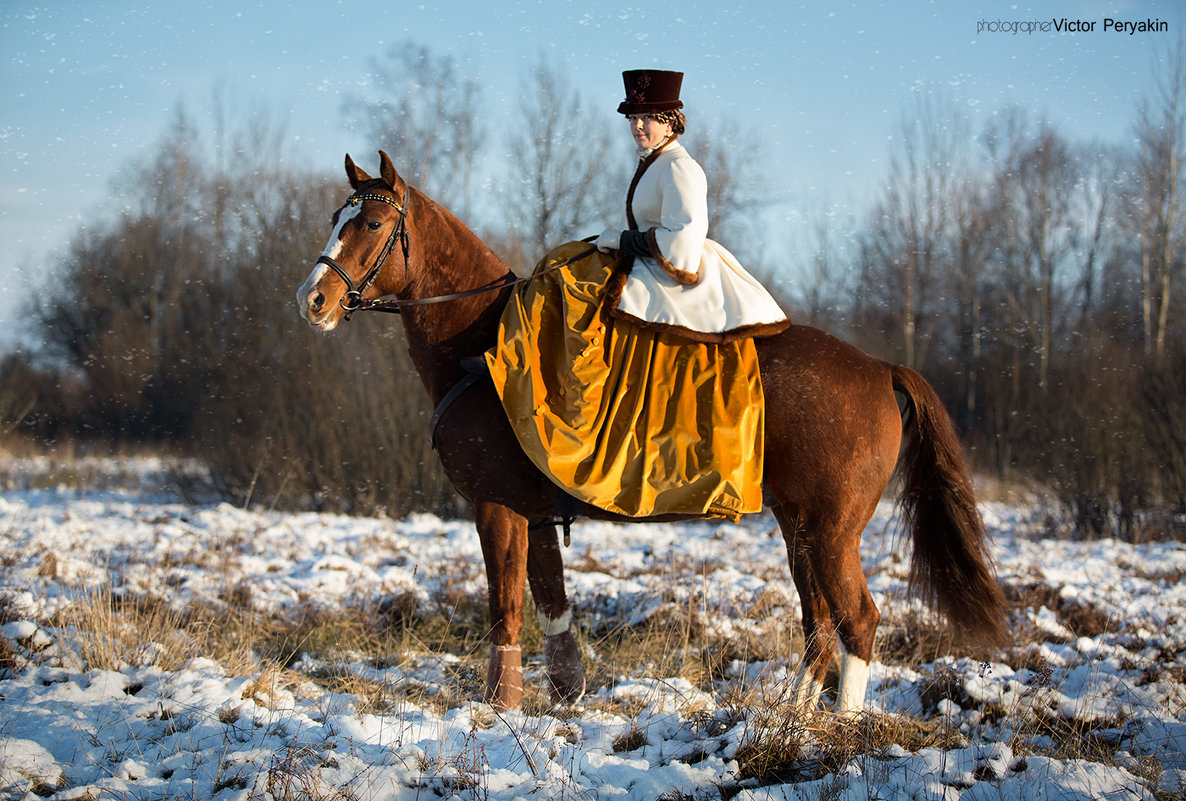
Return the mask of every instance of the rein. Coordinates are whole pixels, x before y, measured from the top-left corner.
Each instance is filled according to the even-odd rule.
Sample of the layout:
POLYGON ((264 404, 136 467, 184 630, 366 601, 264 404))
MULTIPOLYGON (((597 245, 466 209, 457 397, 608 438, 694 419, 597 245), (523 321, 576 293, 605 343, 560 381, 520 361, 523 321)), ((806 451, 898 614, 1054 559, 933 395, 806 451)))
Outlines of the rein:
MULTIPOLYGON (((376 311, 398 314, 405 308, 451 301, 488 292, 497 291, 525 282, 567 266, 596 252, 595 246, 572 257, 526 277, 517 277, 510 269, 505 275, 489 284, 473 289, 442 295, 423 298, 399 298, 410 284, 410 243, 407 225, 409 202, 408 187, 406 183, 403 205, 391 198, 377 193, 356 193, 350 196, 342 207, 355 206, 366 200, 374 200, 392 206, 400 213, 399 221, 373 265, 357 284, 339 262, 326 255, 320 256, 315 263, 327 265, 344 281, 348 290, 338 303, 346 313, 344 319, 348 321, 355 311, 376 311), (361 296, 373 285, 398 239, 404 258, 404 285, 394 296, 386 296, 368 300, 361 296)), ((581 241, 591 242, 597 237, 589 237, 581 241)))
POLYGON ((387 297, 361 301, 353 310, 370 310, 400 314, 402 308, 445 302, 498 290, 524 283, 567 266, 592 254, 596 249, 595 245, 572 257, 531 275, 519 278, 510 270, 501 278, 490 284, 472 289, 444 295, 407 299, 387 297))

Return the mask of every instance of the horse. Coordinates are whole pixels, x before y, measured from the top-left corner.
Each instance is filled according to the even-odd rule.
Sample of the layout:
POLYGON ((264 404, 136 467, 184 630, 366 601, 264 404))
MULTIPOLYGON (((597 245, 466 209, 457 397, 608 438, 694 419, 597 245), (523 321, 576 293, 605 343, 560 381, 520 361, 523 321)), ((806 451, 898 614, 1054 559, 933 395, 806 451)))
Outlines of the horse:
MULTIPOLYGON (((832 710, 844 714, 862 710, 880 614, 869 591, 858 554, 862 533, 897 470, 901 516, 912 541, 910 585, 963 640, 992 645, 1006 642, 1003 602, 965 459, 953 425, 936 392, 917 371, 870 356, 849 343, 809 326, 793 325, 779 334, 755 340, 766 401, 764 496, 780 528, 800 602, 805 647, 792 686, 796 702, 815 708, 822 700, 825 675, 837 651, 842 662, 832 710)), ((483 699, 499 710, 518 708, 523 698, 520 638, 524 623, 524 585, 530 586, 544 636, 545 675, 555 702, 572 702, 585 692, 585 676, 564 584, 556 511, 565 494, 536 468, 521 449, 491 382, 474 379, 474 360, 494 345, 501 313, 518 279, 489 247, 451 212, 405 181, 382 150, 378 176, 369 176, 346 154, 345 171, 353 194, 333 215, 330 240, 296 295, 300 316, 326 333, 360 309, 400 311, 413 364, 436 410, 432 424, 434 445, 450 483, 472 504, 488 582, 490 653, 483 699)), ((574 501, 573 518, 627 520, 574 501)))

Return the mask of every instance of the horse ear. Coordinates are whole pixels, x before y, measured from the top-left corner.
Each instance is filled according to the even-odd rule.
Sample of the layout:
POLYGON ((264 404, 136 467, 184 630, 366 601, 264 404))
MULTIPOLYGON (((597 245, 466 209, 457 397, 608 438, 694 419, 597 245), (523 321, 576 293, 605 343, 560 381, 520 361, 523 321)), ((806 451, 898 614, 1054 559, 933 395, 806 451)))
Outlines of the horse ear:
POLYGON ((380 150, 380 176, 393 190, 397 190, 401 183, 401 179, 397 173, 389 156, 385 151, 380 150))
POLYGON ((345 169, 352 189, 357 190, 362 183, 372 179, 365 171, 355 165, 349 154, 345 155, 345 169))

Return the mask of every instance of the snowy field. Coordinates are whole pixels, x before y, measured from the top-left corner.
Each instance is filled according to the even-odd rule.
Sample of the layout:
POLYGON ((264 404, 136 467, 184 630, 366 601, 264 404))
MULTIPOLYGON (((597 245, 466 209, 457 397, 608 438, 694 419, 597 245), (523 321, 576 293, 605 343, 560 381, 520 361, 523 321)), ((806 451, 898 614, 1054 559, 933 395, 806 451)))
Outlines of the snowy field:
MULTIPOLYGON (((311 680, 328 667, 305 655, 280 671, 257 660, 223 664, 201 655, 164 668, 167 643, 144 642, 120 663, 99 669, 68 609, 82 599, 160 598, 175 610, 247 603, 263 621, 310 605, 357 615, 381 598, 398 598, 414 611, 444 596, 485 602, 479 542, 469 523, 419 515, 397 520, 246 510, 225 504, 185 504, 166 490, 158 463, 96 463, 62 481, 45 462, 7 460, 0 513, 0 797, 15 799, 433 799, 1170 799, 1186 793, 1186 546, 1179 543, 1076 542, 1047 536, 1031 510, 987 503, 985 508, 1017 644, 990 658, 934 655, 915 662, 889 655, 873 664, 866 719, 838 723, 825 715, 781 714, 780 700, 796 658, 732 659, 717 673, 690 678, 661 671, 676 662, 662 654, 594 684, 579 705, 555 709, 542 702, 539 654, 525 652, 530 703, 522 713, 497 714, 457 688, 478 688, 484 654, 412 649, 384 660, 342 652, 332 670, 390 690, 385 706, 311 680), (746 756, 780 736, 797 744, 776 771, 746 771, 746 756), (921 730, 941 735, 941 745, 922 745, 905 734, 921 730)), ((773 519, 757 515, 739 524, 620 526, 582 522, 573 527, 567 578, 591 676, 600 658, 598 633, 664 619, 694 621, 697 632, 717 644, 760 641, 799 615, 773 519)), ((908 559, 894 538, 892 508, 885 504, 865 532, 863 556, 873 595, 885 617, 882 638, 900 653, 925 619, 903 595, 908 559)))

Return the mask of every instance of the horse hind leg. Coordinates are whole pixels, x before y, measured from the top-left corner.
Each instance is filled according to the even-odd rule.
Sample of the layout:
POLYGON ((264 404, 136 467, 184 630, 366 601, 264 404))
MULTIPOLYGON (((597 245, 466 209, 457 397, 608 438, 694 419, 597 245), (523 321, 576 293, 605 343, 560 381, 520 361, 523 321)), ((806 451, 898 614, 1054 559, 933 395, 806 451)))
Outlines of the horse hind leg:
POLYGON ((804 645, 803 653, 793 681, 792 700, 797 707, 815 708, 823 691, 825 678, 835 644, 835 635, 827 603, 815 579, 802 530, 797 521, 790 518, 779 508, 775 507, 774 514, 782 530, 793 580, 800 599, 804 645))
POLYGON ((836 628, 842 665, 834 711, 839 714, 849 714, 863 710, 875 634, 880 620, 880 614, 870 594, 860 562, 859 547, 862 523, 838 549, 836 554, 813 553, 813 563, 829 605, 836 628))
POLYGON ((858 712, 863 708, 874 638, 880 615, 870 595, 860 562, 859 549, 861 526, 839 514, 832 525, 817 524, 809 530, 779 511, 776 515, 784 531, 792 573, 801 599, 805 640, 804 658, 797 679, 797 700, 811 704, 819 698, 834 649, 838 649, 841 659, 841 669, 834 710, 841 715, 858 712))
POLYGON ((544 650, 547 675, 553 700, 560 703, 576 702, 585 692, 586 680, 578 644, 571 630, 571 609, 566 596, 563 575, 563 562, 555 525, 542 525, 530 529, 527 569, 528 582, 535 602, 540 625, 544 635, 544 650))

